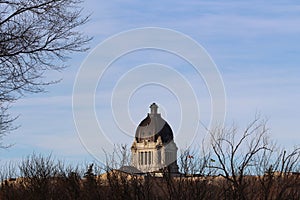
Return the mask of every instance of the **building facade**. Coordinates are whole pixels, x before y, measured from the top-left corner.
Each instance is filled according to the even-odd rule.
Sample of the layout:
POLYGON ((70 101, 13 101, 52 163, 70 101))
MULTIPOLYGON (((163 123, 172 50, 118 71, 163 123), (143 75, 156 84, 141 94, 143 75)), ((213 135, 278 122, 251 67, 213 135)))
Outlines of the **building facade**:
POLYGON ((150 107, 150 112, 145 119, 141 121, 136 130, 135 137, 134 141, 131 148, 131 165, 139 170, 143 172, 158 172, 167 169, 171 172, 176 173, 178 172, 177 159, 177 151, 178 149, 174 141, 173 133, 171 128, 167 122, 162 118, 160 113, 158 113, 158 107, 154 102, 150 107))

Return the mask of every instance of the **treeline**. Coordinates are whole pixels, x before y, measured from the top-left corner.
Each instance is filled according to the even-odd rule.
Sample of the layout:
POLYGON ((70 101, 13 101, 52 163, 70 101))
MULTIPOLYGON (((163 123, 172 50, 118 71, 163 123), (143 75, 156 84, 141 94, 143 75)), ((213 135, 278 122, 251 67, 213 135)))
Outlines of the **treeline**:
POLYGON ((289 150, 281 149, 270 141, 265 121, 256 119, 240 133, 236 127, 224 128, 217 128, 210 132, 209 146, 202 145, 201 151, 188 149, 181 152, 178 161, 180 173, 174 174, 169 173, 167 168, 158 173, 134 174, 129 171, 130 167, 123 167, 130 163, 129 150, 126 145, 117 147, 113 153, 109 155, 105 165, 90 164, 83 167, 69 166, 60 161, 56 161, 50 156, 32 155, 17 165, 6 165, 1 171, 0 199, 122 199, 234 199, 249 200, 256 199, 269 200, 300 199, 300 149, 296 147, 289 150))
POLYGON ((15 171, 7 171, 5 175, 2 170, 2 180, 0 192, 0 199, 61 199, 148 199, 279 199, 300 199, 300 173, 282 173, 269 171, 260 176, 246 175, 244 176, 240 185, 235 186, 236 183, 225 177, 212 175, 208 176, 197 175, 171 174, 165 171, 158 177, 151 174, 135 175, 117 170, 113 170, 94 165, 88 165, 84 171, 78 167, 66 167, 63 163, 52 160, 50 156, 46 157, 32 155, 22 162, 18 168, 21 177, 15 179, 7 175, 15 175, 15 171))

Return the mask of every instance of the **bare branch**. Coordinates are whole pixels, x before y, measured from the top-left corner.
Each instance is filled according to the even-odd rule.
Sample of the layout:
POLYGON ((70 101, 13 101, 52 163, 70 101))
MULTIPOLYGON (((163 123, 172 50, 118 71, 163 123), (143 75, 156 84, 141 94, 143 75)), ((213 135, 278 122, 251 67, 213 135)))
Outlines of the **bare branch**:
MULTIPOLYGON (((58 71, 65 68, 65 62, 69 55, 74 52, 82 52, 88 49, 87 45, 91 38, 84 35, 78 28, 88 22, 89 16, 82 16, 82 9, 77 6, 83 1, 79 0, 7 0, 5 1, 0 1, 0 93, 0 107, 3 111, 7 103, 13 102, 27 93, 35 93, 44 91, 44 86, 58 82, 60 80, 48 81, 43 80, 47 72, 54 70, 58 71)), ((2 119, 1 124, 0 135, 8 128, 4 128, 10 123, 2 119)))

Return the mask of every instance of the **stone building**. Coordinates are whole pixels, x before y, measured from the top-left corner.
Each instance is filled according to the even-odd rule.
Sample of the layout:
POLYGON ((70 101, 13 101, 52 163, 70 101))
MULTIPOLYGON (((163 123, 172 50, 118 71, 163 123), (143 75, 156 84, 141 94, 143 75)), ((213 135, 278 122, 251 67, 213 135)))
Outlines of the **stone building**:
POLYGON ((150 113, 148 113, 147 117, 141 121, 136 130, 135 139, 132 145, 131 150, 131 166, 132 166, 143 172, 159 172, 166 169, 170 172, 174 173, 178 173, 177 158, 177 151, 178 149, 174 141, 173 133, 171 128, 169 124, 162 118, 160 113, 158 113, 158 107, 154 102, 150 107, 150 113))

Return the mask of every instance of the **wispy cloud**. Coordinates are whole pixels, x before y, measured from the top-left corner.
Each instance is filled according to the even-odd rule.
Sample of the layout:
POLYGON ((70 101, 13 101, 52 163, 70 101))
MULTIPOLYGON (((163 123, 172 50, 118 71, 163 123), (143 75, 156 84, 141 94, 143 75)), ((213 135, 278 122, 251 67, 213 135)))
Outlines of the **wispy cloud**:
MULTIPOLYGON (((174 29, 190 36, 205 47, 216 62, 223 77, 227 93, 227 120, 233 120, 238 119, 244 125, 258 111, 270 118, 270 124, 274 138, 281 141, 287 145, 292 145, 298 142, 300 127, 296 125, 299 118, 300 97, 299 92, 300 82, 299 59, 300 7, 299 3, 292 2, 284 3, 280 1, 267 2, 255 1, 200 1, 196 0, 188 1, 175 1, 171 0, 163 1, 105 1, 90 0, 83 2, 87 12, 92 12, 91 21, 83 28, 86 33, 96 36, 90 46, 94 47, 109 36, 128 29, 149 26, 159 26, 174 29)), ((23 126, 5 140, 9 143, 17 143, 13 150, 7 153, 7 157, 21 157, 33 150, 40 151, 52 151, 60 155, 84 157, 87 152, 81 144, 74 125, 72 109, 72 91, 77 71, 84 56, 71 59, 73 67, 59 75, 65 78, 62 82, 49 88, 49 93, 30 96, 17 102, 12 110, 14 114, 22 114, 17 122, 23 126)), ((99 83, 95 92, 96 112, 99 122, 107 125, 104 131, 113 135, 117 142, 123 139, 129 143, 132 138, 126 136, 116 125, 112 114, 111 105, 112 90, 121 76, 137 65, 153 62, 164 64, 174 68, 188 80, 196 91, 200 109, 200 118, 207 122, 210 117, 210 95, 203 80, 186 61, 173 55, 162 52, 145 51, 128 54, 118 60, 108 69, 99 83), (115 137, 122 133, 122 137, 115 137)), ((120 101, 126 101, 132 122, 126 129, 131 131, 132 137, 136 125, 146 114, 149 104, 157 100, 160 104, 163 115, 169 122, 175 132, 180 129, 180 105, 174 96, 165 89, 154 85, 141 88, 134 93, 129 101, 122 95, 120 101)), ((103 53, 93 63, 100 65, 107 58, 103 53)), ((164 79, 173 84, 177 83, 174 77, 166 76, 164 79)), ((86 96, 83 92, 80 97, 82 106, 86 104, 86 96)), ((92 78, 95 74, 86 74, 86 79, 92 78)), ((125 88, 131 86, 129 82, 121 86, 125 88)), ((101 146, 103 141, 88 141, 97 143, 101 146)), ((155 76, 152 72, 144 76, 155 76)), ((187 100, 180 103, 188 104, 187 100)), ((87 132, 95 131, 88 128, 87 132)), ((86 119, 86 124, 91 119, 86 119)), ((201 134, 202 129, 197 133, 201 134)))

